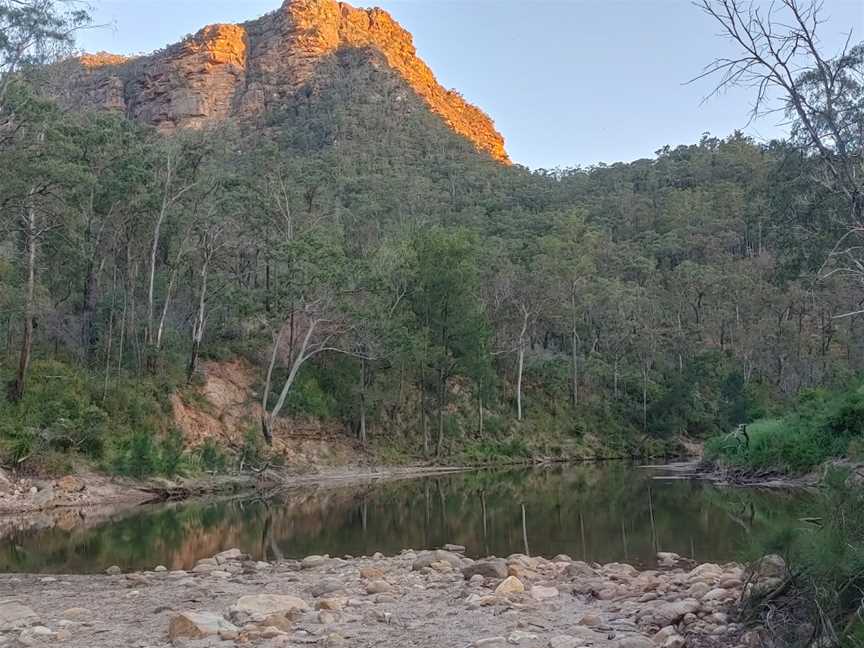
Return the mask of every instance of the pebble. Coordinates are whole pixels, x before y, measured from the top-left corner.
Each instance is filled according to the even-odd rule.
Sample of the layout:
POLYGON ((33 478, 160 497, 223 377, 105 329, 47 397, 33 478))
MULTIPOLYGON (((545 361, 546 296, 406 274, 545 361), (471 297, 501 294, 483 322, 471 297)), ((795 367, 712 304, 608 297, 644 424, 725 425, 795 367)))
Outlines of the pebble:
POLYGON ((507 640, 503 637, 493 637, 489 638, 485 638, 476 641, 471 645, 475 648, 507 648, 507 640))
POLYGON ((516 645, 527 642, 533 642, 538 640, 538 636, 539 635, 519 630, 514 630, 507 638, 507 642, 510 644, 516 645))
POLYGON ((598 614, 589 612, 583 615, 579 621, 579 624, 583 626, 592 627, 600 626, 602 623, 602 618, 598 614))

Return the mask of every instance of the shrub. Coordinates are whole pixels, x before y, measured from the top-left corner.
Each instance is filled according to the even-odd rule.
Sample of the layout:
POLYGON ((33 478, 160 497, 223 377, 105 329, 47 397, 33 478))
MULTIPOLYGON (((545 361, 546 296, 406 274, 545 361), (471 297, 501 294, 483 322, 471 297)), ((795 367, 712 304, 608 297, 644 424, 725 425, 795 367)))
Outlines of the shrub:
POLYGON ((826 474, 823 490, 811 505, 812 518, 805 518, 798 529, 783 529, 759 541, 755 554, 781 553, 786 560, 790 578, 778 589, 751 595, 745 602, 743 609, 744 621, 767 629, 776 645, 795 645, 802 640, 799 630, 804 627, 810 628, 803 639, 807 645, 864 646, 864 628, 861 593, 864 589, 864 493, 858 484, 850 483, 848 470, 831 469, 826 474))
POLYGON ((164 438, 161 443, 160 450, 160 471, 168 477, 173 477, 179 473, 184 457, 184 439, 182 433, 174 427, 164 438))
POLYGON ((217 443, 212 439, 208 439, 197 450, 197 456, 202 468, 206 471, 214 473, 224 472, 226 469, 227 461, 224 453, 217 443))
POLYGON ((738 435, 727 435, 709 440, 705 449, 706 458, 742 468, 800 473, 809 471, 827 460, 846 456, 850 449, 860 448, 864 438, 864 395, 859 388, 838 394, 832 394, 822 391, 810 391, 802 394, 793 412, 781 419, 768 419, 756 422, 748 426, 749 444, 738 435))
POLYGON ((243 445, 238 458, 238 468, 243 469, 250 467, 259 467, 266 461, 266 454, 262 437, 256 426, 251 426, 245 433, 243 439, 243 445))
POLYGON ((489 463, 500 463, 524 461, 532 458, 533 454, 530 448, 523 438, 514 436, 504 440, 483 440, 474 442, 466 446, 464 454, 467 461, 478 464, 489 463))

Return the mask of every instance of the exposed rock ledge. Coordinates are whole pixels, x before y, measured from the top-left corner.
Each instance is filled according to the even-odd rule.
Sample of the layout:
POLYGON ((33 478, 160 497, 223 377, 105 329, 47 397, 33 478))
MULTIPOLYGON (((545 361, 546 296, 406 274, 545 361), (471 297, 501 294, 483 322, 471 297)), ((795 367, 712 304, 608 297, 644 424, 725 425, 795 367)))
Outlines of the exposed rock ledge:
MULTIPOLYGON (((301 561, 254 562, 234 549, 199 562, 192 571, 169 572, 161 567, 146 573, 121 574, 118 567, 108 568, 106 576, 0 576, 0 646, 60 644, 71 648, 252 646, 277 647, 310 644, 321 646, 463 647, 502 648, 515 645, 530 648, 678 648, 707 645, 747 646, 754 640, 726 614, 745 589, 745 571, 739 564, 686 564, 675 554, 660 554, 661 569, 641 572, 627 564, 590 565, 561 555, 552 560, 515 555, 505 559, 469 560, 456 547, 431 552, 404 551, 398 557, 345 558, 311 556, 301 561)), ((763 561, 764 578, 775 581, 786 569, 779 559, 763 561)))
POLYGON ((474 144, 476 148, 502 163, 510 163, 503 139, 490 117, 454 91, 441 87, 430 68, 418 57, 411 35, 386 12, 378 8, 359 9, 335 0, 286 0, 280 9, 248 23, 211 25, 182 41, 152 55, 130 58, 105 53, 84 55, 73 68, 57 74, 56 96, 70 106, 116 110, 168 133, 180 128, 197 128, 206 124, 231 119, 244 120, 262 115, 294 94, 313 76, 320 61, 341 48, 370 48, 380 53, 386 62, 448 127, 474 144))

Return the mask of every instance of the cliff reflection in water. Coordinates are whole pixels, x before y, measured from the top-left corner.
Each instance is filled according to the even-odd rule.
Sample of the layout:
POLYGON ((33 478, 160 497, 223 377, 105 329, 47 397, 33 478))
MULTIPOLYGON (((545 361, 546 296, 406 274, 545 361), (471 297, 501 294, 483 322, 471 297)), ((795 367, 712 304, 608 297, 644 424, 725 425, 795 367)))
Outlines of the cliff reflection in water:
POLYGON ((290 490, 278 499, 185 504, 144 509, 103 522, 93 527, 63 525, 39 531, 15 531, 0 540, 0 571, 74 573, 98 572, 115 563, 125 569, 151 569, 159 563, 173 569, 191 568, 197 560, 235 546, 259 559, 296 558, 311 554, 351 555, 394 554, 405 548, 437 547, 447 543, 465 544, 472 556, 504 555, 525 551, 522 514, 525 507, 525 528, 530 553, 551 556, 561 553, 589 561, 649 564, 658 550, 675 552, 703 561, 732 560, 752 535, 794 525, 806 505, 803 496, 780 492, 722 491, 701 482, 653 480, 651 472, 620 463, 521 470, 487 471, 344 488, 290 490))

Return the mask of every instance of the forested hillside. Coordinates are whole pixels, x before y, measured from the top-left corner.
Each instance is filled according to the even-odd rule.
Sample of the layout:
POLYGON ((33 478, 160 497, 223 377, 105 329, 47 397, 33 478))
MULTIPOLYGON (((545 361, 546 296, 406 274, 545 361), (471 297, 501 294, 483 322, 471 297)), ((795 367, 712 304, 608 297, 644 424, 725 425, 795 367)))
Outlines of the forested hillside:
POLYGON ((244 448, 207 444, 194 455, 206 467, 225 466, 225 454, 266 452, 260 444, 290 433, 293 418, 324 420, 384 457, 438 457, 441 461, 550 456, 618 456, 675 450, 681 437, 703 438, 782 408, 804 390, 845 386, 862 369, 861 315, 839 318, 860 308, 860 292, 842 277, 818 272, 842 233, 843 198, 813 180, 819 162, 789 143, 756 144, 740 134, 663 148, 654 159, 591 168, 538 171, 502 165, 450 130, 374 48, 343 48, 328 56, 301 90, 253 125, 228 123, 166 135, 112 112, 63 110, 52 95, 54 67, 11 79, 0 98, 0 372, 6 387, 0 413, 1 462, 26 470, 67 470, 73 457, 86 456, 110 470, 140 474, 177 471, 189 448, 175 424, 171 395, 199 401, 203 361, 248 360, 257 378, 249 399, 260 403, 260 417, 249 417, 244 448))

